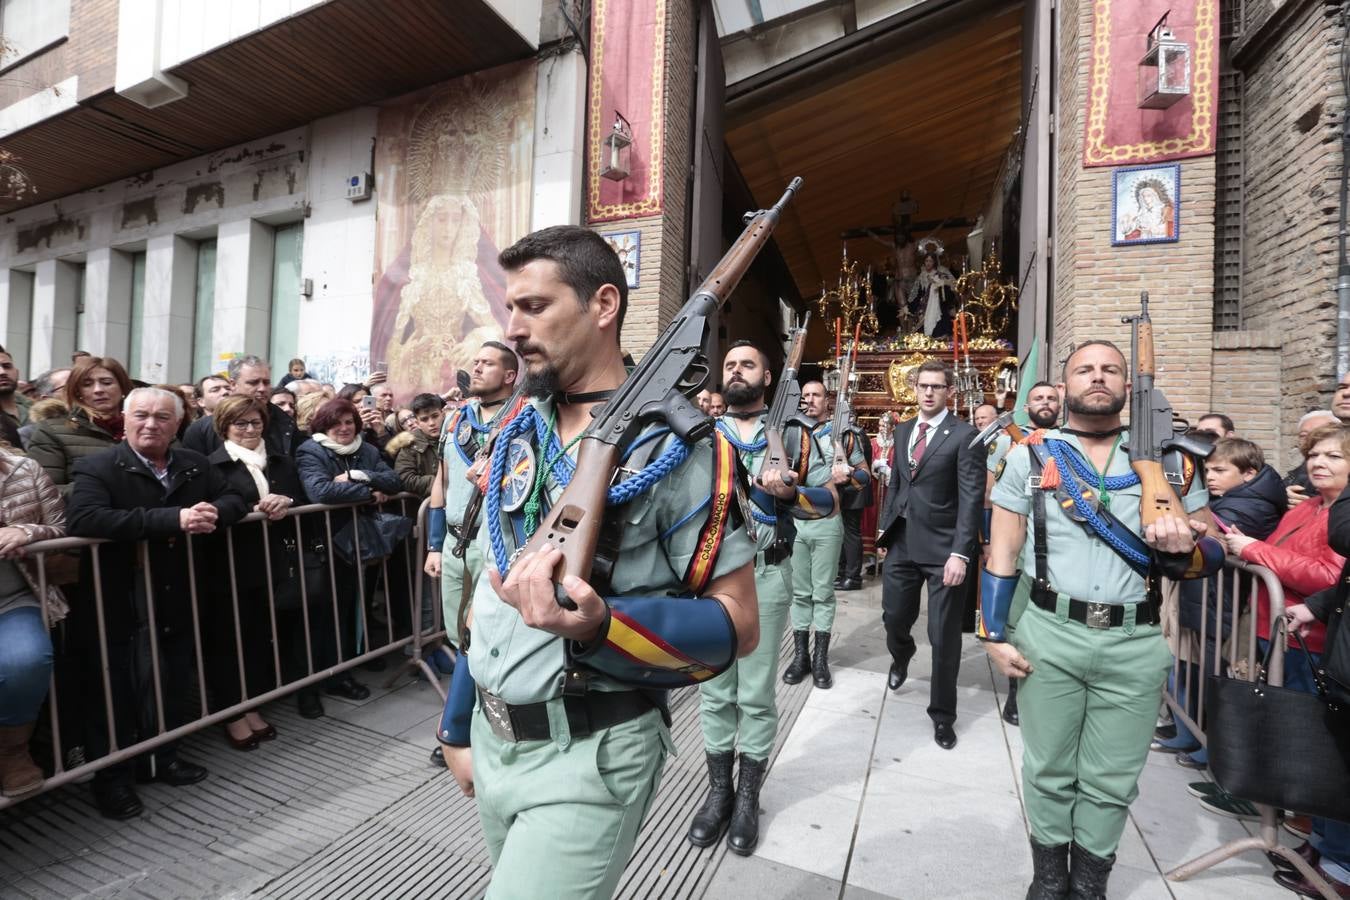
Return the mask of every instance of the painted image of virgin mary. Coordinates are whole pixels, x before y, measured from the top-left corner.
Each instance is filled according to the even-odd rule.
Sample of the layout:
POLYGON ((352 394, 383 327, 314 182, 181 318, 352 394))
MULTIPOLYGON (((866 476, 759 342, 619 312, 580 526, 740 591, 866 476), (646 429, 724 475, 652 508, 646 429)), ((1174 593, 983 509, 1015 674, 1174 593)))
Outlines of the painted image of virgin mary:
POLYGON ((1175 204, 1164 182, 1156 178, 1143 178, 1134 187, 1132 208, 1123 209, 1118 216, 1117 227, 1119 239, 1127 241, 1172 239, 1176 237, 1175 204))

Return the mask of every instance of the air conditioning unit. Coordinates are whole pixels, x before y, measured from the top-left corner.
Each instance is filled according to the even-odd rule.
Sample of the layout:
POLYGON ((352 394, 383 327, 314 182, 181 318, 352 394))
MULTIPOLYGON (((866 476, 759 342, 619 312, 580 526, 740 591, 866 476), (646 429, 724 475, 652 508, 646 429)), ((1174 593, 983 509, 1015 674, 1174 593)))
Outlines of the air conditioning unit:
POLYGON ((355 202, 369 199, 372 194, 372 176, 369 171, 349 176, 347 183, 345 196, 350 201, 355 202))

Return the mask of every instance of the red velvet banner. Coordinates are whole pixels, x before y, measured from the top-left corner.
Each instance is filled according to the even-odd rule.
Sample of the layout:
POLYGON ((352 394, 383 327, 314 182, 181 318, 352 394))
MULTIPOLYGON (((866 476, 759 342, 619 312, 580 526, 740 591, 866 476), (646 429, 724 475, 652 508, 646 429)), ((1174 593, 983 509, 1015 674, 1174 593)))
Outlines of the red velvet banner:
POLYGON ((1089 167, 1127 165, 1209 155, 1215 151, 1218 105, 1218 0, 1095 0, 1091 67, 1085 115, 1084 165, 1089 167), (1138 109, 1139 61, 1145 55, 1148 33, 1165 13, 1176 37, 1191 47, 1191 93, 1167 110, 1138 109))
POLYGON ((587 168, 588 188, 587 221, 592 223, 650 216, 662 211, 663 122, 666 0, 592 0, 591 86, 589 95, 587 168), (618 112, 630 123, 633 139, 630 151, 630 175, 620 182, 600 177, 605 136, 611 132, 618 112))

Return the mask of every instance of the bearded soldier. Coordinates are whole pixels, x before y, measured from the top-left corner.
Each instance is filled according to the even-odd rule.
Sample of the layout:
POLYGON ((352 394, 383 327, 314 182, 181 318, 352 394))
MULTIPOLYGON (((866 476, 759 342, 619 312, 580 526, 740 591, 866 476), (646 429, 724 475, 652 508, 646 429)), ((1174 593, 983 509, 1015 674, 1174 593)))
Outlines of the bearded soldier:
POLYGON ((778 471, 768 471, 760 483, 756 475, 768 446, 765 436, 765 393, 772 381, 767 355, 746 341, 735 342, 724 358, 723 381, 727 412, 716 424, 721 435, 740 451, 741 462, 755 482, 748 493, 757 534, 754 580, 758 599, 760 643, 756 651, 739 659, 731 669, 700 687, 701 716, 710 786, 709 794, 693 819, 688 834, 690 842, 703 848, 717 842, 726 828, 728 847, 737 854, 750 855, 758 843, 759 793, 776 736, 778 719, 775 690, 779 646, 785 626, 792 587, 793 518, 815 519, 833 515, 837 506, 827 463, 807 431, 796 424, 785 429, 782 441, 794 459, 794 473, 785 480, 778 471), (733 793, 732 773, 736 748, 741 750, 738 776, 733 793))
MULTIPOLYGON (((978 635, 1000 671, 1023 681, 1019 693, 1023 754, 1023 796, 1030 825, 1034 872, 1029 898, 1102 898, 1146 758, 1171 657, 1160 627, 1160 577, 1193 578, 1222 565, 1223 553, 1198 520, 1168 516, 1140 530, 1140 482, 1128 459, 1129 434, 1120 423, 1129 385, 1126 359, 1112 343, 1094 340, 1076 348, 1065 362, 1062 385, 1069 417, 1063 429, 1036 432, 1010 452, 993 492, 992 542, 983 581, 978 635), (1008 614, 1019 583, 1024 583, 1030 598, 1018 617, 1008 614)), ((1201 515, 1208 498, 1193 461, 1184 456, 1173 462, 1185 481, 1177 489, 1189 517, 1201 515)))

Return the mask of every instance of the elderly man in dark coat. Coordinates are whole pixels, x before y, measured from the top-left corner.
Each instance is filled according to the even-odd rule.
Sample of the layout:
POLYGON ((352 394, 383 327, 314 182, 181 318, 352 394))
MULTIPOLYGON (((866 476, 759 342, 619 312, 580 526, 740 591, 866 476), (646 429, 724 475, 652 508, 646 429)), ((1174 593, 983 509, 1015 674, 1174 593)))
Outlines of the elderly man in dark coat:
MULTIPOLYGON (((170 448, 183 413, 181 397, 159 388, 134 389, 125 399, 125 441, 78 461, 74 468, 74 486, 66 510, 70 535, 111 540, 85 556, 83 583, 93 586, 97 559, 113 710, 113 724, 106 722, 101 684, 89 686, 95 712, 87 743, 94 757, 108 753, 110 729, 119 749, 193 719, 194 646, 189 561, 190 536, 209 533, 232 524, 247 514, 245 500, 203 456, 181 447, 170 448), (150 648, 157 649, 163 723, 155 703, 150 648), (150 726, 139 725, 139 710, 148 706, 152 711, 150 726)), ((93 785, 94 800, 105 817, 121 819, 137 816, 143 809, 132 785, 133 764, 121 763, 99 771, 93 785)), ((176 786, 198 782, 208 774, 202 768, 178 758, 173 743, 157 750, 141 773, 176 786)), ((95 594, 91 589, 84 594, 91 606, 72 614, 95 661, 99 659, 95 594)), ((192 546, 199 567, 206 556, 203 547, 192 546)))

